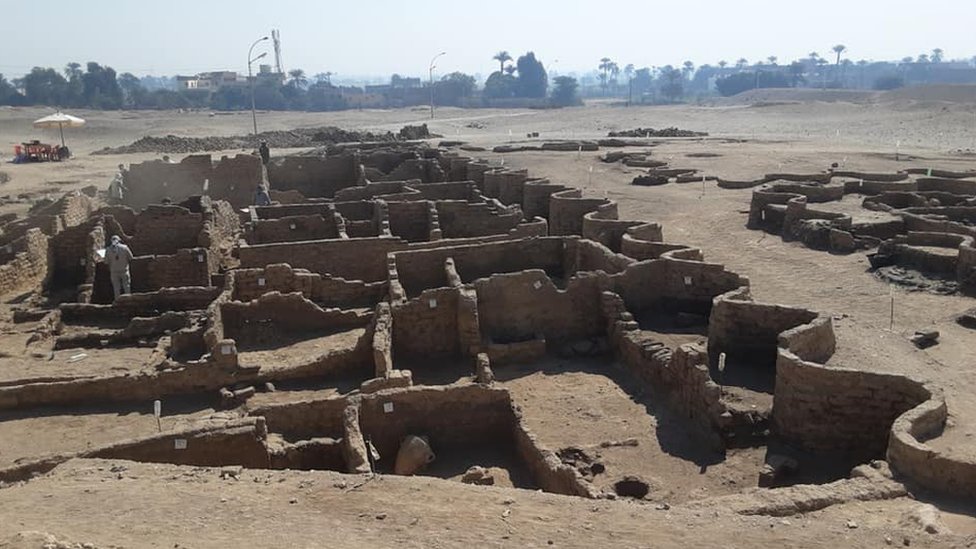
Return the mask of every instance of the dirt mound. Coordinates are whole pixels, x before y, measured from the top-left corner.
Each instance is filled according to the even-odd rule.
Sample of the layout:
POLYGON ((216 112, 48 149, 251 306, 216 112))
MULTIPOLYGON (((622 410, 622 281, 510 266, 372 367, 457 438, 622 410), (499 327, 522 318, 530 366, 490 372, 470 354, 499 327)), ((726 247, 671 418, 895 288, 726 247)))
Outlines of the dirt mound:
POLYGON ((735 105, 750 105, 771 106, 785 104, 792 102, 840 102, 863 103, 872 101, 878 96, 877 92, 861 90, 798 88, 762 88, 748 91, 720 100, 718 104, 735 105))
POLYGON ((257 135, 233 136, 185 137, 170 135, 160 137, 146 136, 128 145, 112 148, 107 147, 91 153, 97 155, 110 154, 155 153, 185 154, 202 152, 237 149, 252 149, 257 147, 261 141, 266 141, 271 148, 285 148, 314 147, 326 144, 368 141, 370 142, 387 141, 392 142, 406 140, 425 139, 433 136, 425 124, 418 126, 404 126, 396 135, 391 132, 377 133, 345 130, 332 126, 313 128, 303 128, 286 131, 266 131, 257 135))
POLYGON ((919 85, 906 87, 883 93, 879 98, 883 101, 930 101, 964 103, 976 103, 976 85, 970 84, 934 84, 932 85, 919 85))
POLYGON ((642 137, 646 138, 651 137, 693 137, 708 136, 707 132, 698 132, 680 129, 676 127, 670 127, 657 130, 650 128, 643 128, 639 127, 634 129, 618 131, 616 132, 612 131, 608 133, 608 137, 642 137))

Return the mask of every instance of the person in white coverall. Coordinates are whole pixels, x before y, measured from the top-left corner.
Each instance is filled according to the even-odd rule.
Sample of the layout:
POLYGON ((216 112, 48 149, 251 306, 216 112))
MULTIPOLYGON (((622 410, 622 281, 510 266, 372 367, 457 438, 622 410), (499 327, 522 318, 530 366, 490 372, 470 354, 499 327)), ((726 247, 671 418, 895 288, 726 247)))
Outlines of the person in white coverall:
POLYGON ((129 264, 133 258, 133 254, 128 246, 122 243, 118 235, 111 236, 111 244, 106 249, 105 260, 109 266, 111 281, 116 299, 119 295, 130 293, 130 275, 129 264))

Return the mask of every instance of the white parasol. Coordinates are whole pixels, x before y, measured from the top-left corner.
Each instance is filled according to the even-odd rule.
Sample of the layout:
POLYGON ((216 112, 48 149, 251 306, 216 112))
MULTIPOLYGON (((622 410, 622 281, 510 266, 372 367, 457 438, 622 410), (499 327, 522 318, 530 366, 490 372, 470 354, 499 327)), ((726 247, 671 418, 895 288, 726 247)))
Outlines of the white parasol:
POLYGON ((81 118, 67 114, 59 111, 54 114, 35 120, 32 125, 36 128, 45 128, 49 129, 58 128, 61 136, 62 146, 65 146, 63 130, 64 127, 80 127, 85 124, 85 120, 81 118))

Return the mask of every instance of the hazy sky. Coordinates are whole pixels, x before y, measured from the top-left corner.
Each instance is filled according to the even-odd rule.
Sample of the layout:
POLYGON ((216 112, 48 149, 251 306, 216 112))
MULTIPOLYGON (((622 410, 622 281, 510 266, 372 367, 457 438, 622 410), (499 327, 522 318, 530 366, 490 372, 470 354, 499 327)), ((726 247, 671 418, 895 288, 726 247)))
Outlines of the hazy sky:
POLYGON ((623 65, 658 66, 692 60, 696 65, 744 57, 752 62, 775 54, 781 64, 815 51, 827 57, 833 44, 845 43, 852 59, 899 59, 941 47, 949 59, 975 56, 976 0, 826 0, 801 2, 790 0, 620 0, 612 2, 572 0, 498 0, 475 2, 464 0, 270 0, 262 2, 246 0, 47 0, 43 13, 29 1, 0 0, 0 72, 14 78, 38 65, 62 68, 68 61, 98 61, 124 73, 166 75, 222 69, 245 71, 247 46, 273 28, 280 29, 284 68, 304 68, 309 75, 330 70, 342 78, 396 73, 426 77, 430 57, 443 50, 448 53, 438 61, 438 75, 456 70, 487 75, 498 66, 490 57, 502 48, 517 56, 531 49, 550 68, 562 73, 594 69, 604 55, 623 65))

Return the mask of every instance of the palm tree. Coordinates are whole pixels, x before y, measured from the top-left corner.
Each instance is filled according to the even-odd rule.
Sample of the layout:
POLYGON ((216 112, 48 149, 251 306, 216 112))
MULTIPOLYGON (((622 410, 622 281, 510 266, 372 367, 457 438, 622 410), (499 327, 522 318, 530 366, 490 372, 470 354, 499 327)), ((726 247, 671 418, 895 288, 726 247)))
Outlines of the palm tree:
POLYGON ((633 85, 633 81, 635 70, 635 66, 632 64, 627 64, 623 70, 624 74, 627 78, 628 82, 628 105, 630 105, 632 98, 633 85))
POLYGON ((846 46, 842 44, 838 44, 833 47, 832 50, 836 55, 836 65, 839 66, 840 64, 840 58, 841 54, 847 50, 846 46))
POLYGON ((500 68, 499 72, 504 72, 505 68, 505 63, 513 59, 508 52, 503 50, 495 54, 492 59, 497 60, 500 64, 500 68))
POLYGON ((736 61, 736 66, 735 64, 736 69, 740 70, 740 71, 748 65, 748 60, 745 58, 741 58, 736 61))
POLYGON ((917 58, 917 63, 924 64, 929 63, 930 59, 928 55, 923 53, 924 54, 920 54, 917 58))
POLYGON ((724 73, 725 66, 726 67, 728 64, 728 62, 724 60, 720 60, 717 64, 724 73))
POLYGON ((694 63, 690 61, 684 61, 682 71, 684 77, 690 80, 692 75, 694 71, 694 63))
POLYGON ((602 71, 600 76, 601 84, 605 92, 608 85, 609 79, 609 73, 611 68, 614 64, 610 58, 606 57, 600 59, 600 63, 597 68, 602 71))
POLYGON ((331 85, 331 78, 335 73, 330 71, 316 74, 314 77, 317 83, 325 83, 331 85))
POLYGON ((778 57, 774 55, 768 57, 767 60, 771 66, 777 66, 778 57))
POLYGON ((514 74, 517 69, 515 65, 510 64, 505 66, 504 65, 503 71, 506 75, 510 76, 514 74))
POLYGON ((78 62, 70 62, 65 66, 64 73, 65 77, 69 80, 82 76, 81 66, 78 62))
POLYGON ((940 48, 934 48, 931 53, 931 61, 934 63, 938 63, 942 62, 944 55, 944 50, 940 48))
POLYGON ((298 89, 303 89, 308 85, 308 80, 305 74, 304 70, 297 68, 289 71, 288 73, 291 78, 289 84, 298 89))

